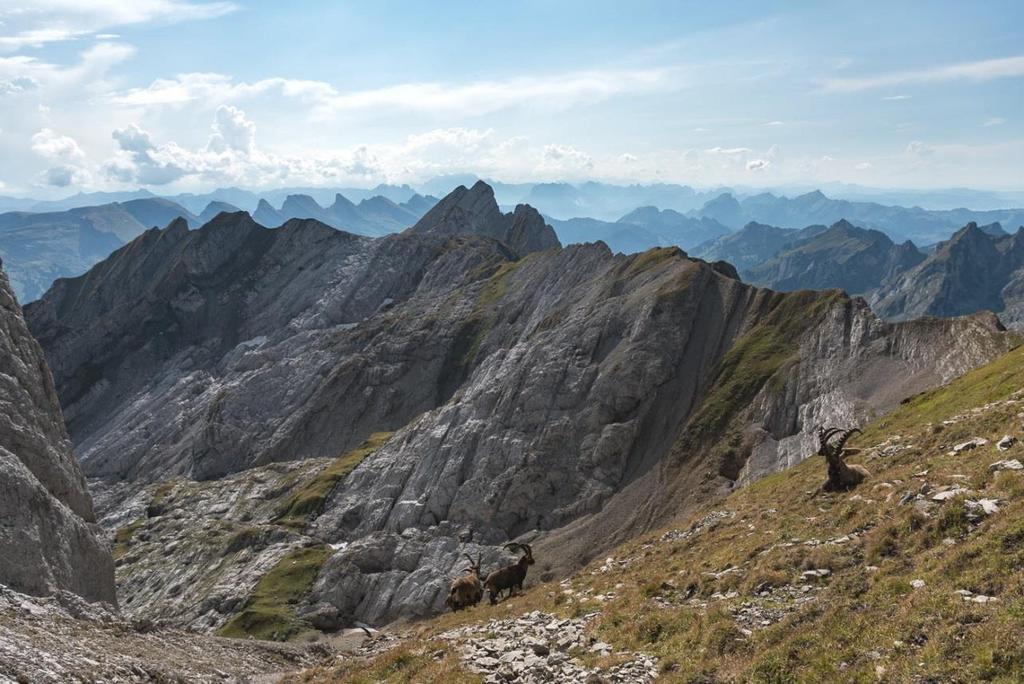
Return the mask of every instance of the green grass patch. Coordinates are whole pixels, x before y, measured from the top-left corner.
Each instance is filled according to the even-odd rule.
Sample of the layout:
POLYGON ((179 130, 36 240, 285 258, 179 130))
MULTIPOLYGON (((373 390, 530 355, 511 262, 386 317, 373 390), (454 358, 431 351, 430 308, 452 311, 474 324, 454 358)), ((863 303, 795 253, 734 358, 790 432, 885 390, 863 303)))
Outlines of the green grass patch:
POLYGON ((378 432, 372 434, 360 445, 337 459, 322 470, 308 483, 289 497, 284 504, 273 522, 292 528, 303 528, 319 515, 327 498, 337 485, 343 481, 363 460, 383 446, 390 438, 393 432, 378 432))
POLYGON ((115 560, 125 555, 131 543, 132 538, 137 529, 145 523, 145 519, 139 518, 125 526, 118 529, 115 533, 115 544, 112 554, 115 560))
POLYGON ((265 575, 260 579, 244 608, 217 631, 220 636, 235 638, 252 637, 265 640, 285 641, 293 638, 310 629, 295 616, 294 607, 308 592, 323 565, 332 552, 324 545, 296 550, 284 557, 265 575))

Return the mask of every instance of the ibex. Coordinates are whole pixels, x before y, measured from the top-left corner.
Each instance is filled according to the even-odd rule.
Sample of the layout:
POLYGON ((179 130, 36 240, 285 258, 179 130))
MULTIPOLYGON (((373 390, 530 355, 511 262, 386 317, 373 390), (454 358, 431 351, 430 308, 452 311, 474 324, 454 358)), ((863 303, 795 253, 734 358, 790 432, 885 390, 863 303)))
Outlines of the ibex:
POLYGON ((517 563, 503 567, 488 574, 483 583, 488 592, 491 605, 495 605, 502 591, 508 589, 510 597, 517 588, 521 592, 528 567, 534 564, 531 547, 527 544, 512 542, 503 546, 513 552, 517 549, 523 550, 524 554, 517 563))
POLYGON ((463 569, 464 575, 453 580, 451 586, 449 594, 445 602, 446 606, 454 611, 478 604, 483 596, 483 587, 481 582, 480 567, 482 555, 478 555, 476 562, 466 553, 462 554, 469 560, 470 565, 463 569))
POLYGON ((862 433, 859 429, 855 428, 844 430, 837 428, 827 428, 821 427, 818 434, 819 444, 818 453, 826 458, 828 465, 828 480, 823 486, 823 491, 844 491, 855 487, 871 475, 869 471, 861 465, 847 465, 844 460, 845 455, 859 451, 844 449, 845 443, 854 433, 862 433), (829 444, 829 440, 837 434, 841 435, 834 444, 829 444))

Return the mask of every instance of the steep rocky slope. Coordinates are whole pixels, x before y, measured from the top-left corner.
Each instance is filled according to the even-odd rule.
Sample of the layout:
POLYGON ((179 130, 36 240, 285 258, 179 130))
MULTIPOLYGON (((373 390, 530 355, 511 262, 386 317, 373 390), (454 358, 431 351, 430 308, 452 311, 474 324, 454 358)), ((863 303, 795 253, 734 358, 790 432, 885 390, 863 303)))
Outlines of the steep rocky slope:
MULTIPOLYGON (((734 486, 800 460, 813 450, 813 431, 820 422, 861 418, 991 358, 1013 342, 991 317, 885 325, 862 303, 834 291, 780 294, 741 283, 730 266, 689 259, 677 248, 614 256, 603 243, 558 248, 551 230, 529 206, 502 215, 487 185, 457 189, 404 234, 373 240, 341 233, 314 222, 293 222, 269 231, 235 214, 188 234, 179 225, 147 234, 80 279, 60 282, 28 315, 51 360, 85 469, 103 479, 217 478, 278 461, 331 458, 331 465, 311 461, 269 499, 297 495, 292 514, 239 508, 235 520, 297 531, 268 530, 268 538, 310 544, 298 559, 303 588, 283 612, 274 592, 277 574, 265 574, 244 604, 191 602, 173 616, 207 626, 285 624, 322 609, 373 623, 439 610, 449 575, 464 551, 495 556, 509 538, 525 538, 546 556, 540 575, 563 574, 614 544, 734 486), (355 448, 373 433, 393 432, 370 449, 355 448)), ((157 484, 113 494, 105 517, 131 541, 138 529, 149 535, 118 569, 124 587, 136 568, 158 568, 152 557, 188 535, 188 526, 219 500, 214 484, 170 490, 183 501, 178 515, 147 514, 141 528, 128 525, 164 491, 157 484)), ((210 558, 194 541, 174 546, 173 557, 210 558)), ((219 556, 229 565, 239 561, 234 551, 219 556)), ((158 599, 189 603, 167 593, 158 599)))
POLYGON ((653 663, 661 682, 1017 682, 1024 677, 1024 628, 1019 618, 1024 605, 1024 477, 1021 416, 1024 405, 1024 349, 1019 348, 947 385, 916 396, 872 423, 850 444, 858 450, 848 460, 866 465, 872 475, 852 492, 821 492, 826 466, 818 457, 732 493, 606 554, 567 580, 536 584, 522 596, 392 630, 388 640, 367 645, 362 658, 296 675, 287 682, 372 681, 549 681, 569 669, 579 682, 592 672, 614 682, 618 668, 630 666, 636 681, 644 681, 641 665, 653 663))
POLYGON ((91 600, 114 602, 113 566, 109 552, 96 533, 92 504, 64 427, 54 385, 39 346, 29 333, 19 306, 12 293, 5 274, 0 269, 0 405, 0 515, 0 583, 23 593, 41 595, 67 590, 91 600))
POLYGON ((939 244, 933 253, 915 268, 908 270, 871 295, 872 306, 882 315, 897 320, 926 315, 956 315, 986 309, 1000 313, 1009 325, 1016 327, 1024 323, 1024 300, 1021 296, 1021 271, 1024 267, 1024 227, 1011 235, 999 234, 985 230, 973 222, 956 232, 948 241, 939 244))
POLYGON ((781 291, 807 289, 839 288, 856 294, 868 292, 919 264, 925 258, 910 241, 897 246, 882 231, 861 229, 842 219, 823 231, 814 231, 787 244, 770 259, 749 269, 744 275, 753 283, 781 291))

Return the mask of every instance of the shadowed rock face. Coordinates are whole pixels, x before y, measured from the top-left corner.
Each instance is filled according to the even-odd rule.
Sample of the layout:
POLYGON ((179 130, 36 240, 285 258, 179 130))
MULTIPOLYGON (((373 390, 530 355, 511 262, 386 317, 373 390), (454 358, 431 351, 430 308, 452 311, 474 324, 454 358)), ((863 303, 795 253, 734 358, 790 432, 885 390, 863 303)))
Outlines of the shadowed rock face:
POLYGON ((28 314, 51 359, 79 453, 89 474, 144 480, 182 475, 208 479, 272 461, 340 455, 376 431, 396 432, 335 488, 306 533, 335 545, 309 600, 330 602, 344 614, 375 622, 440 610, 450 572, 463 550, 473 554, 516 537, 535 544, 536 574, 562 572, 659 521, 730 487, 800 459, 820 422, 849 422, 991 358, 1010 344, 991 319, 893 325, 878 321, 862 302, 833 291, 782 294, 743 284, 729 267, 690 259, 676 247, 615 256, 601 243, 561 248, 528 206, 502 215, 486 185, 457 189, 404 234, 374 240, 331 231, 316 222, 292 223, 274 231, 228 215, 190 234, 174 226, 147 234, 78 280, 61 281, 28 314))
POLYGON ((5 274, 0 270, 0 402, 4 406, 0 416, 0 550, 0 583, 22 592, 40 595, 66 589, 90 600, 114 601, 113 564, 108 550, 95 534, 92 504, 65 430, 53 383, 40 348, 27 330, 20 308, 11 291, 5 274))

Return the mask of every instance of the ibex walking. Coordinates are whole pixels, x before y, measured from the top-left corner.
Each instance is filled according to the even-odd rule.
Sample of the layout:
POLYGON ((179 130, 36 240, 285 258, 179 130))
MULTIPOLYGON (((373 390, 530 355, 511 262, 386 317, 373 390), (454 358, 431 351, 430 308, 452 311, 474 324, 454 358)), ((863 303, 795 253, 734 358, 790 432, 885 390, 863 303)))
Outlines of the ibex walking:
POLYGON ((532 549, 528 544, 514 543, 504 544, 511 551, 518 549, 522 550, 524 554, 517 563, 503 567, 488 574, 484 582, 484 586, 488 592, 491 605, 496 604, 500 593, 508 588, 510 597, 516 589, 522 590, 528 566, 533 565, 535 561, 532 556, 532 549))
POLYGON ((844 430, 837 428, 827 428, 821 427, 818 434, 819 444, 818 453, 826 458, 828 465, 828 478, 823 487, 824 491, 844 491, 855 487, 871 475, 869 471, 861 465, 847 465, 844 460, 845 456, 858 451, 844 448, 846 442, 855 433, 862 433, 859 429, 855 428, 844 430), (828 441, 838 433, 839 439, 831 445, 828 441))
POLYGON ((453 612, 479 603, 483 596, 483 587, 481 582, 480 567, 482 555, 478 555, 475 562, 469 555, 464 553, 470 564, 463 572, 468 573, 453 580, 451 586, 450 591, 445 603, 453 612))

